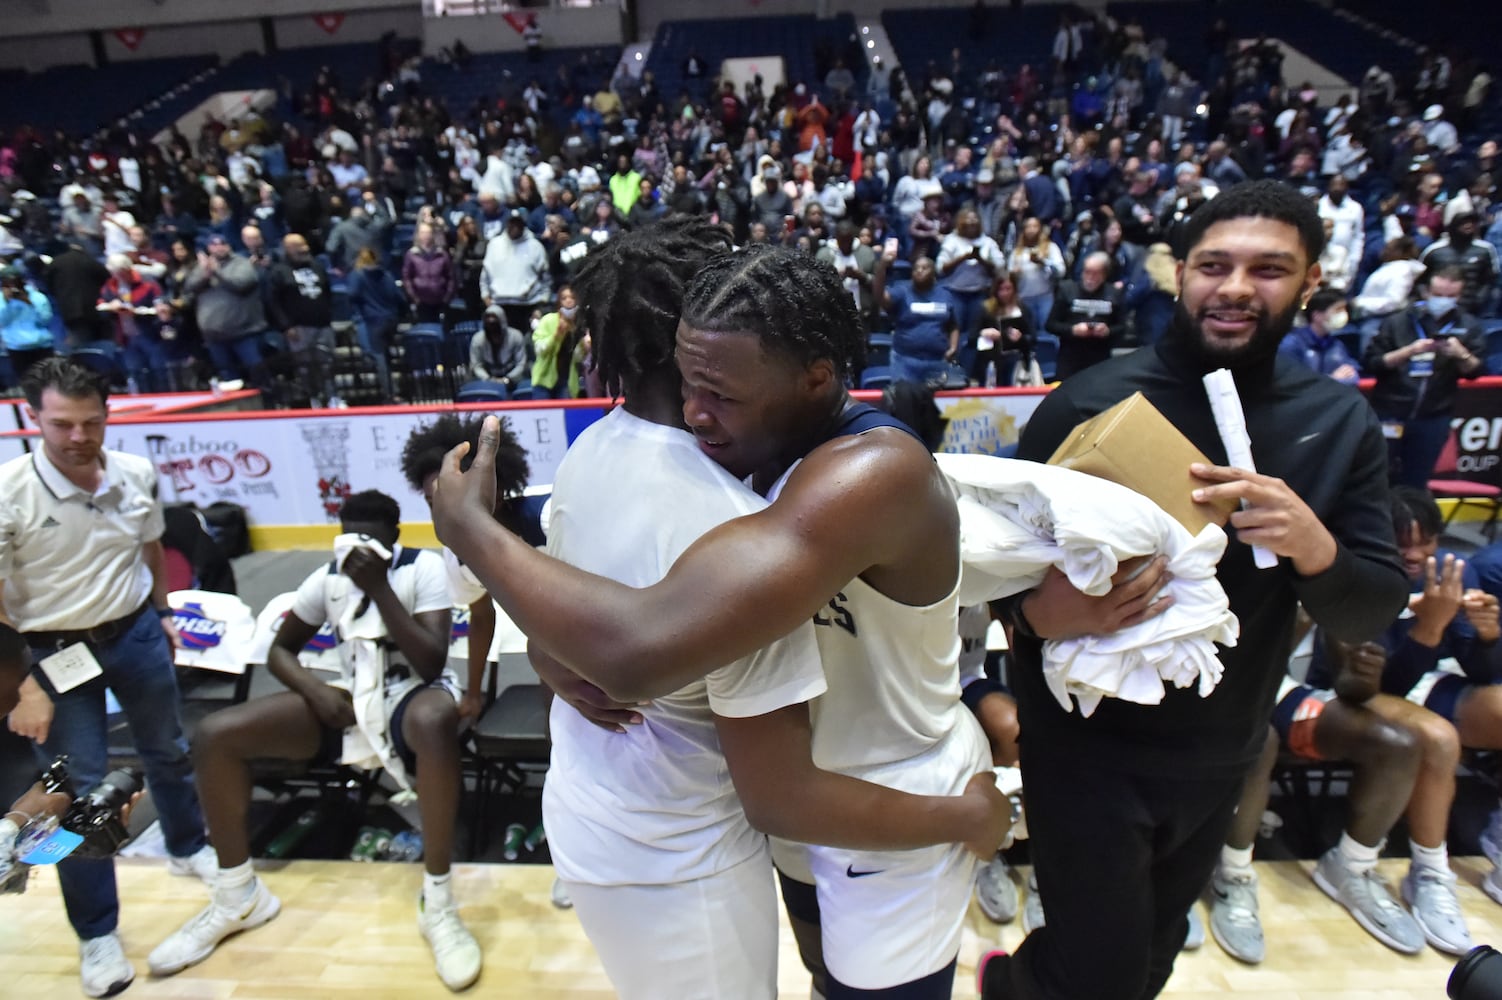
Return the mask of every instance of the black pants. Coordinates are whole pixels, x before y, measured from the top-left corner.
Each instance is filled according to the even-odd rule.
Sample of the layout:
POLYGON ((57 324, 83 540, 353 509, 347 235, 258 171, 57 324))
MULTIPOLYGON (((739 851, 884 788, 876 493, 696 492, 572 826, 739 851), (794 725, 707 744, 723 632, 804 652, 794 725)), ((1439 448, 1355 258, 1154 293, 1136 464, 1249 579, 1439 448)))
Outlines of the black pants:
POLYGON ((1021 742, 1021 762, 1031 852, 1047 924, 1029 935, 1014 955, 987 963, 983 1000, 1145 1000, 1158 995, 1167 980, 1187 932, 1187 913, 1212 874, 1239 797, 1243 778, 1181 779, 1137 776, 1030 747, 1021 742))

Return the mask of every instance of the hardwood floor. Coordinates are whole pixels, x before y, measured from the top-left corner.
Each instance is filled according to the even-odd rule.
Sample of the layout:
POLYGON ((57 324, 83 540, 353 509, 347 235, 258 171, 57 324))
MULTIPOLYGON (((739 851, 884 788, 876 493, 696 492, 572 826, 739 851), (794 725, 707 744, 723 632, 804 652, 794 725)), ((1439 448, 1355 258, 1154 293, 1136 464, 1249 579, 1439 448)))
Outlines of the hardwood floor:
MULTIPOLYGON (((207 892, 193 880, 168 876, 160 861, 124 860, 117 863, 123 901, 121 934, 139 977, 125 997, 279 1000, 444 996, 425 944, 415 928, 415 897, 421 877, 417 865, 301 861, 261 867, 263 877, 284 902, 281 915, 265 927, 226 942, 208 961, 167 980, 151 980, 146 973, 147 952, 203 905, 207 892)), ((1241 1000, 1432 1000, 1441 996, 1454 960, 1431 949, 1416 957, 1398 956, 1370 937, 1309 879, 1312 862, 1258 863, 1269 960, 1259 968, 1237 964, 1210 939, 1199 952, 1182 955, 1164 996, 1176 1000, 1205 1000, 1230 994, 1241 1000)), ((611 990, 574 915, 550 906, 551 867, 514 865, 463 865, 456 868, 456 886, 464 918, 485 950, 485 973, 471 993, 504 1000, 611 997, 611 990)), ((6 997, 78 997, 76 943, 63 914, 54 873, 43 870, 25 895, 0 897, 0 960, 6 997)), ((1483 859, 1456 859, 1462 903, 1476 943, 1502 942, 1502 910, 1477 887, 1489 866, 1483 859)), ((972 907, 954 997, 973 997, 973 963, 989 947, 1015 947, 1021 940, 1020 921, 998 928, 972 907)), ((783 997, 806 997, 807 985, 789 930, 783 925, 780 980, 783 997)), ((1381 869, 1394 886, 1407 868, 1404 861, 1385 861, 1381 869)))

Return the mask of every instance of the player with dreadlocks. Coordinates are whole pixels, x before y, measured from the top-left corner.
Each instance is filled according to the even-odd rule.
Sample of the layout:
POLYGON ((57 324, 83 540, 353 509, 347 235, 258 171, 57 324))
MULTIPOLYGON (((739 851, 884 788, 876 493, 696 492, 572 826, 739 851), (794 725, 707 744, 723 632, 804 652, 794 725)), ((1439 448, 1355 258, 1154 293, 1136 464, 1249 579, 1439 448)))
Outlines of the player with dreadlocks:
MULTIPOLYGON (((545 558, 479 515, 488 508, 489 419, 470 475, 461 472, 457 452, 446 463, 434 501, 435 525, 529 636, 557 660, 623 703, 658 697, 708 677, 712 696, 721 665, 738 656, 760 663, 744 682, 789 687, 772 673, 786 663, 762 660, 768 642, 806 642, 810 622, 828 687, 812 724, 803 705, 766 702, 761 714, 719 711, 715 729, 751 823, 780 838, 830 846, 788 852, 805 867, 800 915, 814 920, 812 883, 818 885, 826 996, 949 997, 976 858, 991 856, 1008 826, 1008 805, 994 787, 985 737, 958 699, 958 517, 953 496, 924 444, 888 416, 850 399, 843 382, 859 350, 861 325, 834 271, 785 250, 756 250, 719 256, 698 274, 684 297, 674 350, 681 379, 668 406, 697 437, 697 449, 674 430, 675 449, 661 446, 633 461, 685 467, 707 453, 724 484, 750 477, 774 502, 711 529, 681 554, 664 550, 661 580, 605 571, 606 580, 545 558), (809 746, 819 771, 798 762, 809 746)), ((680 487, 661 487, 645 517, 615 494, 600 504, 590 543, 632 538, 639 557, 647 525, 670 509, 687 520, 703 501, 680 487)), ((684 769, 697 748, 680 741, 654 763, 662 771, 684 769)), ((709 996, 703 983, 677 991, 659 985, 638 995, 709 996)), ((656 970, 673 967, 673 952, 646 951, 656 970)), ((638 910, 617 917, 648 923, 638 910)), ((589 527, 565 518, 568 533, 589 527)))
MULTIPOLYGON (((468 680, 458 711, 462 722, 467 725, 477 720, 483 705, 484 673, 498 625, 495 606, 479 582, 447 548, 442 554, 454 605, 470 608, 468 640, 468 680)), ((445 455, 460 443, 468 442, 473 450, 477 443, 482 421, 478 416, 465 420, 449 413, 412 431, 401 454, 401 470, 409 485, 431 504, 434 486, 445 455)), ((495 466, 497 503, 495 517, 503 526, 535 544, 541 544, 540 529, 526 517, 522 496, 530 475, 525 449, 503 424, 499 434, 495 466)))

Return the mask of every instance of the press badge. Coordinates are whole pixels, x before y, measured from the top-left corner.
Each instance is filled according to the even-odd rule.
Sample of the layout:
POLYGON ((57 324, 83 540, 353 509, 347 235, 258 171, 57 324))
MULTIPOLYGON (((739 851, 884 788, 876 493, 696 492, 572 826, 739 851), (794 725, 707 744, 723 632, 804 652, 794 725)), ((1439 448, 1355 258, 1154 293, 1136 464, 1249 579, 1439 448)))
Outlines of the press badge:
POLYGON ((57 694, 65 693, 103 674, 102 669, 84 642, 72 644, 55 653, 40 660, 38 665, 47 676, 57 694))

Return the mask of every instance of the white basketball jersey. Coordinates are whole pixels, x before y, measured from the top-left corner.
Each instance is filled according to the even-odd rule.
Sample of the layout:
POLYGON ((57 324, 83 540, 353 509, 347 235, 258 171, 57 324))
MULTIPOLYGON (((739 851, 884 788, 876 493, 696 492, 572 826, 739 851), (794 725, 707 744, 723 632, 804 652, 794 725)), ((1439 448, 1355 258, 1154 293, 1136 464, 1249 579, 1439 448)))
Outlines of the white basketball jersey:
MULTIPOLYGON (((829 691, 811 705, 814 761, 818 767, 922 794, 958 793, 973 774, 990 767, 989 750, 978 724, 960 700, 959 573, 949 595, 929 606, 915 607, 892 600, 858 578, 845 585, 814 618, 815 634, 829 691), (898 767, 951 739, 960 740, 973 749, 958 755, 969 762, 951 774, 932 773, 934 769, 898 767)), ((797 467, 796 463, 768 494, 773 501, 797 467)))
MULTIPOLYGON (((763 851, 765 840, 747 823, 719 745, 714 716, 751 717, 812 699, 825 689, 811 626, 804 625, 788 636, 640 709, 644 722, 619 735, 598 728, 558 698, 551 709, 552 759, 544 790, 544 814, 554 865, 565 880, 599 885, 676 883, 725 871, 763 851)), ((647 587, 662 579, 680 555, 705 532, 730 519, 762 510, 766 502, 704 456, 688 432, 648 422, 618 408, 587 429, 571 446, 558 470, 547 527, 549 553, 567 562, 634 587, 647 587)))

